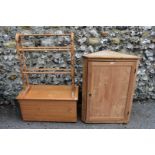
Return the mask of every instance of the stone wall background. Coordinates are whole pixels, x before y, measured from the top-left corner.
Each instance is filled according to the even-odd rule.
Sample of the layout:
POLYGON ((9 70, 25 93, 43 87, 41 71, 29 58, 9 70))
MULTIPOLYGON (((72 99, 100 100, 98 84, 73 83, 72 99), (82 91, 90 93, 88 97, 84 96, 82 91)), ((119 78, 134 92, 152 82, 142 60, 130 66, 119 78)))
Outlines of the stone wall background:
MULTIPOLYGON (((85 53, 89 53, 101 50, 109 49, 123 53, 127 53, 136 55, 141 56, 141 60, 138 72, 137 81, 137 86, 135 94, 134 99, 142 100, 149 99, 155 99, 155 27, 139 27, 115 26, 91 27, 81 26, 75 27, 71 26, 67 27, 54 27, 48 26, 42 27, 32 26, 25 26, 21 27, 11 26, 10 27, 6 26, 7 27, 0 27, 0 100, 10 100, 15 99, 22 87, 22 83, 20 75, 19 65, 18 58, 15 47, 15 34, 18 32, 27 34, 30 33, 54 33, 58 34, 70 32, 75 32, 76 58, 76 77, 75 81, 81 88, 82 82, 82 55, 85 53)), ((52 66, 68 67, 69 63, 63 66, 63 60, 69 61, 69 57, 62 54, 50 54, 48 55, 35 53, 29 56, 29 60, 36 60, 39 62, 38 66, 40 67, 49 65, 52 60, 52 66)), ((49 75, 47 76, 35 75, 30 78, 35 83, 60 84, 66 84, 70 83, 70 77, 65 77, 49 75)), ((50 39, 45 39, 41 40, 41 45, 47 45, 52 42, 54 44, 50 39)), ((55 44, 56 43, 63 41, 67 43, 67 38, 64 40, 55 40, 55 44)), ((31 42, 27 42, 27 45, 31 45, 31 42)), ((32 65, 36 65, 35 61, 32 65)))

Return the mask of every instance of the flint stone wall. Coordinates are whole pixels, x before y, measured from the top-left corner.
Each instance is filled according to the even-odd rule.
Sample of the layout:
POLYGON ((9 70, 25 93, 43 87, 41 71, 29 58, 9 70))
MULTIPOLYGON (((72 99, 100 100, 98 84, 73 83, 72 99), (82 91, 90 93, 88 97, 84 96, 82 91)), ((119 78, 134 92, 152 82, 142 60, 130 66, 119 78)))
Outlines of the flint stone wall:
MULTIPOLYGON (((43 27, 25 26, 21 27, 11 26, 10 27, 6 26, 7 27, 0 27, 0 100, 10 100, 15 99, 19 92, 22 88, 22 84, 19 65, 18 58, 15 47, 15 34, 18 32, 27 34, 36 33, 40 34, 47 33, 54 33, 58 34, 71 32, 75 32, 75 59, 76 77, 75 82, 79 85, 81 91, 82 81, 82 55, 85 53, 90 53, 102 50, 108 49, 123 53, 127 53, 140 56, 142 58, 140 64, 138 72, 137 81, 137 87, 135 92, 134 99, 142 100, 147 99, 155 99, 155 27, 138 27, 116 26, 90 27, 83 26, 73 27, 53 27, 47 26, 43 27)), ((69 63, 70 57, 62 53, 52 53, 48 54, 40 53, 34 53, 30 56, 28 56, 28 60, 31 61, 33 66, 42 67, 46 66, 68 68, 70 64, 69 63), (68 63, 64 64, 64 59, 68 63)), ((58 75, 59 76, 51 75, 33 75, 30 80, 34 83, 59 84, 70 84, 70 77, 58 75)), ((62 39, 53 41, 50 39, 46 38, 34 44, 39 44, 47 46, 51 43, 61 44, 62 39)), ((31 40, 24 44, 28 45, 28 46, 32 44, 31 40)), ((65 44, 69 41, 65 38, 65 44)))

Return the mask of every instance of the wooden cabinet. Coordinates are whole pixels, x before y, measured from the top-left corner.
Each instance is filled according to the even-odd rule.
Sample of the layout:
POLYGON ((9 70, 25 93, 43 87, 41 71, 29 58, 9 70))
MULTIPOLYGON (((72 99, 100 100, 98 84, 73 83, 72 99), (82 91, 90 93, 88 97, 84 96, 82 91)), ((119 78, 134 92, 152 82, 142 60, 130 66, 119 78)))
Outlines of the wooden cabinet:
POLYGON ((139 57, 130 55, 122 54, 116 52, 108 51, 102 51, 85 55, 84 56, 83 78, 82 111, 82 120, 87 123, 128 123, 131 111, 133 95, 134 91, 136 74, 138 63, 139 57))

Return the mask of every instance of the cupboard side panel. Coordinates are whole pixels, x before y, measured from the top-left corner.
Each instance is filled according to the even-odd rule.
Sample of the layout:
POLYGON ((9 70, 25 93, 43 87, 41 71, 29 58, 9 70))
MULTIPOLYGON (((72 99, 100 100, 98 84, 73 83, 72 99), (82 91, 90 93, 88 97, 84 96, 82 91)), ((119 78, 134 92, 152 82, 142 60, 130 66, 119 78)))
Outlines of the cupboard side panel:
POLYGON ((125 111, 124 115, 125 115, 124 119, 124 123, 128 123, 131 115, 132 106, 133 102, 133 97, 136 85, 136 78, 139 62, 139 60, 138 60, 134 62, 133 61, 132 68, 130 76, 130 80, 129 84, 128 93, 126 105, 125 111))
POLYGON ((85 121, 86 120, 86 116, 87 112, 86 113, 87 109, 87 78, 88 64, 88 60, 84 58, 83 59, 83 74, 82 89, 82 120, 85 121))

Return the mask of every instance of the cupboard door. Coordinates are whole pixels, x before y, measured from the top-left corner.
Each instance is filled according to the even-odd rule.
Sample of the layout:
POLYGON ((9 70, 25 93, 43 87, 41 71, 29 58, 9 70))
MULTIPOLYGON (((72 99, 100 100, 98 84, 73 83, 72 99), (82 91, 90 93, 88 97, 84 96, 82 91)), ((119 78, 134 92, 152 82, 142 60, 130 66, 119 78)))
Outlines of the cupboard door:
POLYGON ((100 122, 108 120, 123 120, 125 116, 124 116, 126 105, 128 94, 131 70, 132 72, 134 66, 132 62, 89 62, 88 65, 88 86, 87 91, 88 89, 87 96, 87 120, 100 122))

